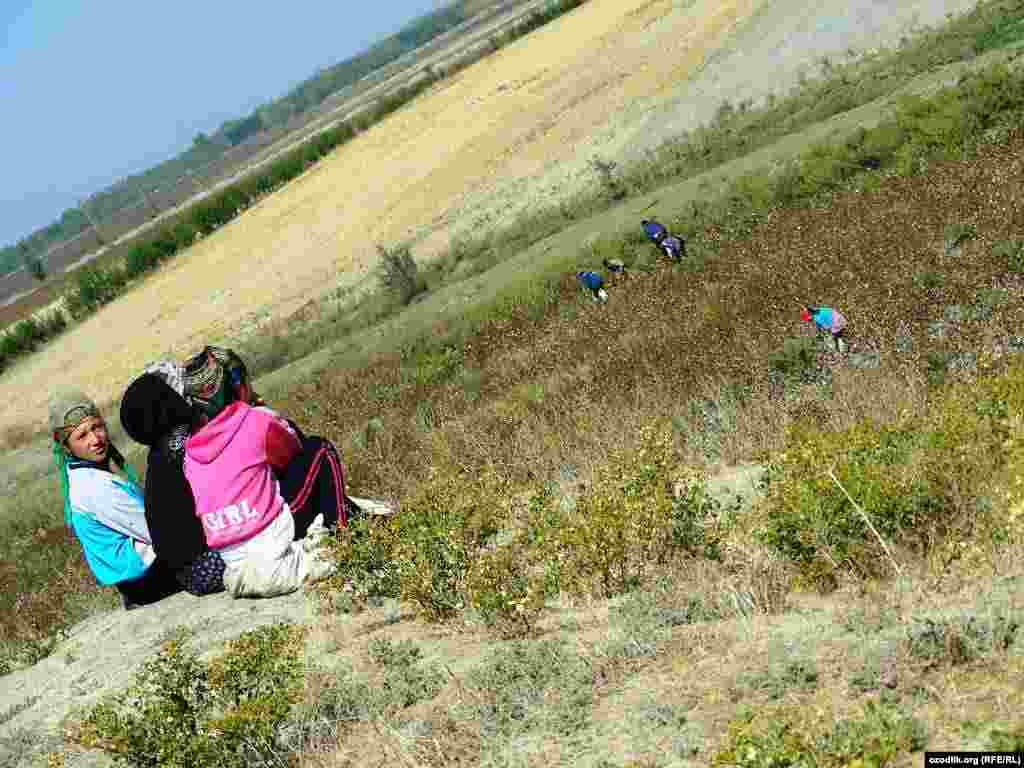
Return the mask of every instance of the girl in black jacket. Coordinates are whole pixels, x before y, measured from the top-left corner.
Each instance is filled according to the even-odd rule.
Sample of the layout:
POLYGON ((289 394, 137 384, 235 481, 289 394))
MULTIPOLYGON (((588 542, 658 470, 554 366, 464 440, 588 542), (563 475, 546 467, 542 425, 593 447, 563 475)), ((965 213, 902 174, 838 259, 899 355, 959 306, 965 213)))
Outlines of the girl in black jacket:
POLYGON ((195 500, 183 470, 184 444, 188 436, 199 424, 201 417, 183 396, 181 368, 171 361, 148 366, 145 373, 131 383, 122 398, 120 417, 126 433, 135 441, 150 447, 145 480, 145 515, 156 554, 173 568, 175 577, 184 589, 196 596, 222 591, 225 565, 219 554, 207 546, 202 524, 195 512, 195 500))

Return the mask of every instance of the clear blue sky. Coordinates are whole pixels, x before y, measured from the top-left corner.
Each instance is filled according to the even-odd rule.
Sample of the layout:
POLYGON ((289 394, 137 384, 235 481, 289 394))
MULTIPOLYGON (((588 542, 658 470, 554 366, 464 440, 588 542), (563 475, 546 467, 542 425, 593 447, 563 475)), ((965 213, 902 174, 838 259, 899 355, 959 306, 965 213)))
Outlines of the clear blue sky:
POLYGON ((441 0, 292 0, 285 3, 229 0, 0 0, 0 246, 8 245, 56 219, 67 208, 121 178, 139 172, 186 149, 199 131, 212 132, 225 120, 244 116, 259 104, 281 95, 316 71, 359 52, 417 16, 448 4, 441 0))

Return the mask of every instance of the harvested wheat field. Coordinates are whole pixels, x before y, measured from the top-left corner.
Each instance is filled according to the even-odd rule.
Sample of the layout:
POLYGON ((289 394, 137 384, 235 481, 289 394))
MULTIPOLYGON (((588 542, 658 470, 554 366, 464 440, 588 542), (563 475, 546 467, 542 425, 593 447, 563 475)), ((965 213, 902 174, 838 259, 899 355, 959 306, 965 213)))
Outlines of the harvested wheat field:
POLYGON ((334 153, 315 168, 182 255, 145 282, 0 377, 0 427, 42 424, 47 395, 57 384, 81 386, 102 402, 112 402, 146 362, 167 354, 183 356, 208 343, 258 329, 268 319, 286 317, 307 302, 341 286, 358 284, 376 264, 375 245, 410 240, 421 260, 441 251, 453 235, 492 228, 524 210, 548 205, 596 182, 589 164, 593 156, 616 160, 665 139, 664 130, 646 130, 660 104, 673 129, 681 130, 712 115, 722 101, 713 84, 721 82, 730 95, 760 96, 781 89, 825 53, 839 53, 864 40, 873 45, 893 43, 912 26, 940 22, 945 14, 972 7, 968 0, 907 0, 896 7, 870 0, 824 3, 814 10, 790 0, 593 0, 439 85, 334 153), (759 41, 746 56, 747 41, 759 41))

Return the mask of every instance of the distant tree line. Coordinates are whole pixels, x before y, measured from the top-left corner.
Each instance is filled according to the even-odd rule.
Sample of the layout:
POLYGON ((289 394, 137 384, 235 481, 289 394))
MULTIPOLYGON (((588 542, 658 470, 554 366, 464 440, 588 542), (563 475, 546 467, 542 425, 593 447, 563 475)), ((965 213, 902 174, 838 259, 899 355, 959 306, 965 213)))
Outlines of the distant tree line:
MULTIPOLYGON (((436 82, 473 63, 488 54, 582 4, 586 0, 553 0, 550 4, 490 38, 473 53, 444 69, 426 68, 422 77, 378 101, 366 110, 309 139, 262 170, 247 177, 177 214, 154 235, 144 235, 112 252, 106 262, 112 266, 84 266, 73 271, 74 279, 63 294, 63 306, 37 316, 20 320, 0 334, 0 372, 16 357, 32 352, 67 328, 70 320, 81 320, 118 296, 130 282, 142 277, 192 244, 227 224, 247 208, 310 168, 326 155, 406 104, 436 82)), ((396 286, 406 302, 424 287, 401 252, 387 253, 401 268, 404 282, 396 286)))
POLYGON ((300 84, 284 96, 259 107, 246 117, 225 122, 212 135, 198 134, 188 150, 141 173, 127 177, 83 202, 88 211, 79 207, 66 209, 58 220, 15 243, 0 249, 0 275, 25 268, 40 280, 46 275, 45 255, 53 245, 73 238, 89 228, 90 220, 102 222, 121 210, 146 203, 146 195, 177 183, 179 179, 201 169, 220 157, 229 149, 266 130, 286 124, 293 117, 319 106, 327 97, 444 33, 470 17, 463 1, 419 17, 364 52, 325 69, 300 84))

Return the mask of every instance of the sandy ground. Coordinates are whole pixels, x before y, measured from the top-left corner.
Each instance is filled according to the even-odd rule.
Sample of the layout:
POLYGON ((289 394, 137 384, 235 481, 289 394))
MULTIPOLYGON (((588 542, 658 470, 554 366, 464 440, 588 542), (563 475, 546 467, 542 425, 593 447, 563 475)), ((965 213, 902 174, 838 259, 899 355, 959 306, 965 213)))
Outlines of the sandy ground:
POLYGON ((811 8, 794 0, 592 0, 584 6, 470 68, 335 152, 318 166, 181 256, 169 267, 0 377, 0 430, 12 424, 43 424, 47 394, 59 385, 81 386, 102 402, 115 399, 146 362, 168 354, 182 356, 246 328, 257 329, 266 319, 291 313, 312 298, 363 279, 376 262, 375 244, 412 240, 420 258, 439 253, 453 236, 510 221, 519 212, 562 199, 595 182, 591 158, 624 159, 712 116, 723 99, 755 98, 787 87, 824 55, 838 56, 853 48, 895 43, 907 31, 973 5, 969 0, 827 1, 811 8))

